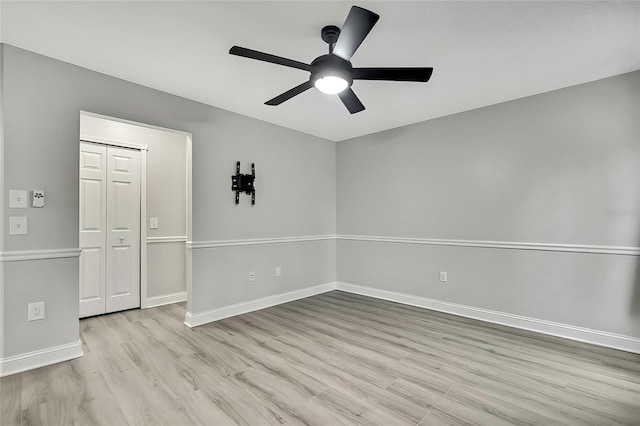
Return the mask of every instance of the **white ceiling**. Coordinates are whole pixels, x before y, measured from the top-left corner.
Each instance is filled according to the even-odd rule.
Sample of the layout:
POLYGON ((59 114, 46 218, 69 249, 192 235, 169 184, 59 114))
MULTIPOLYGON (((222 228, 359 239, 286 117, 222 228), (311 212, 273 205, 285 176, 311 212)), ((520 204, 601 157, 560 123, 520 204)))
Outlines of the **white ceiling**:
POLYGON ((329 2, 149 1, 135 2, 79 1, 63 2, 1 1, 0 41, 143 85, 335 141, 342 140, 640 69, 640 1, 612 2, 580 1, 536 2, 515 1, 417 2, 329 2), (427 83, 355 81, 353 87, 367 109, 351 116, 336 96, 329 96, 312 89, 277 107, 264 106, 265 101, 308 79, 307 72, 229 55, 229 47, 236 45, 308 62, 327 51, 327 46, 320 38, 320 29, 327 24, 342 25, 352 3, 379 13, 381 19, 352 59, 355 67, 390 66, 434 66, 433 78, 427 83))

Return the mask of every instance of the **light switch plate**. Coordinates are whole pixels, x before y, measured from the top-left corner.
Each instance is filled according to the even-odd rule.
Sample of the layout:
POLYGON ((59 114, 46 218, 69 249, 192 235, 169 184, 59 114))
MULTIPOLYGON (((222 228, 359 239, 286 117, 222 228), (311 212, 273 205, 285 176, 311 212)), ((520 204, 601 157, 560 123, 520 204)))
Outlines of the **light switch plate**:
POLYGON ((158 218, 149 218, 149 225, 150 229, 158 229, 158 218))
POLYGON ((10 217, 10 235, 24 235, 28 234, 27 223, 27 217, 10 217))
POLYGON ((10 208, 28 208, 28 199, 26 190, 10 190, 10 208))

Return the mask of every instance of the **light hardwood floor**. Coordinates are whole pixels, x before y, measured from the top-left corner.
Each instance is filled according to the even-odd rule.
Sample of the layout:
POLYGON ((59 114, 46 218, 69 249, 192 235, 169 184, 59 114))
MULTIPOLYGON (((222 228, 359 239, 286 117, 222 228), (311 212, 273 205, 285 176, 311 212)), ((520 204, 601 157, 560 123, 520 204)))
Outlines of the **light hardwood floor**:
POLYGON ((189 330, 182 324, 186 306, 179 304, 144 310, 135 310, 81 320, 84 356, 78 359, 0 379, 1 425, 92 425, 162 424, 261 425, 300 424, 338 425, 343 424, 414 425, 469 424, 593 425, 640 424, 640 356, 526 332, 421 309, 335 291, 189 330))

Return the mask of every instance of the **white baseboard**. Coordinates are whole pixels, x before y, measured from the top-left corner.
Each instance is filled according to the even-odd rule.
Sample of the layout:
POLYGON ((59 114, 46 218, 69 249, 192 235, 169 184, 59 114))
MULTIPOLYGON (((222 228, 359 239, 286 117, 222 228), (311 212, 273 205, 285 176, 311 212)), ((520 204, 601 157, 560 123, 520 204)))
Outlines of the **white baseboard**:
POLYGON ((83 356, 82 348, 80 340, 77 341, 73 343, 49 348, 0 359, 0 377, 6 376, 69 360, 83 356))
POLYGON ((174 303, 183 302, 187 300, 187 293, 186 291, 180 292, 159 296, 147 297, 146 301, 145 308, 150 308, 170 304, 174 303))
POLYGON ((336 289, 336 283, 332 282, 276 295, 265 297, 212 310, 194 314, 187 312, 185 316, 185 324, 189 327, 194 327, 208 323, 258 310, 304 298, 334 290, 336 289))
POLYGON ((190 327, 194 327, 226 318, 262 309, 330 291, 337 289, 343 291, 437 311, 540 333, 634 353, 640 353, 640 338, 580 327, 480 308, 416 296, 380 289, 341 282, 336 282, 312 287, 232 305, 196 314, 186 313, 185 318, 185 324, 190 327))
POLYGON ((463 305, 369 287, 337 282, 336 288, 343 291, 395 302, 489 322, 582 342, 621 350, 634 353, 640 353, 640 338, 628 336, 590 329, 522 316, 463 305))

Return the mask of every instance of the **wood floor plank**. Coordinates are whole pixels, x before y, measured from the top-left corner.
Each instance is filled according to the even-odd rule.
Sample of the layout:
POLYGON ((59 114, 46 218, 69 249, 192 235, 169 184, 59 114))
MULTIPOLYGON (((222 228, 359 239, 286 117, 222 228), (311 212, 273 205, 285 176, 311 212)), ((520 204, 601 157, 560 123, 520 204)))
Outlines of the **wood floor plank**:
POLYGON ((535 426, 545 424, 554 424, 558 425, 563 424, 578 424, 566 418, 560 419, 547 410, 540 410, 538 406, 531 404, 526 400, 519 396, 497 390, 491 392, 487 392, 487 386, 477 387, 459 384, 457 384, 447 393, 446 398, 456 401, 460 403, 488 413, 495 417, 512 424, 535 426))
POLYGON ((115 424, 125 424, 126 420, 117 400, 110 390, 105 381, 100 367, 97 360, 93 354, 86 354, 85 356, 73 360, 69 362, 71 369, 70 373, 75 376, 75 382, 77 386, 81 386, 83 392, 80 403, 75 406, 70 423, 82 425, 97 425, 102 423, 115 424))
POLYGON ((21 424, 21 410, 22 404, 21 400, 22 390, 22 375, 14 375, 0 378, 0 425, 12 426, 21 424))
POLYGON ((407 420, 393 412, 386 410, 373 404, 368 404, 360 399, 332 388, 329 388, 312 398, 313 402, 331 410, 343 417, 348 424, 361 425, 369 425, 373 424, 386 425, 415 425, 416 423, 407 420))
MULTIPOLYGON (((312 354, 304 351, 304 344, 297 343, 293 338, 287 339, 287 335, 278 338, 278 342, 288 342, 290 350, 284 356, 288 359, 298 368, 313 376, 317 377, 332 388, 347 395, 352 395, 363 403, 373 403, 391 415, 405 421, 416 424, 422 419, 426 413, 427 409, 423 400, 417 400, 413 397, 397 392, 390 392, 388 386, 371 379, 371 376, 362 376, 362 370, 357 364, 347 365, 340 365, 341 359, 334 357, 336 363, 328 366, 322 358, 317 358, 312 354)), ((439 391, 442 396, 449 386, 445 386, 439 391)))
POLYGON ((1 425, 71 425, 204 424, 227 425, 462 425, 542 424, 565 425, 640 425, 640 355, 599 347, 367 297, 335 291, 190 329, 184 326, 185 302, 144 310, 133 310, 79 321, 84 357, 0 379, 0 421, 1 425))
POLYGON ((383 389, 395 380, 395 376, 381 375, 360 366, 350 360, 337 358, 331 353, 322 348, 317 347, 295 335, 285 335, 264 344, 272 350, 282 350, 280 356, 301 370, 338 389, 348 388, 357 393, 372 387, 383 389))
MULTIPOLYGON (((244 387, 248 389, 261 400, 264 404, 281 413, 287 424, 341 424, 341 420, 330 410, 318 405, 309 403, 310 399, 317 395, 301 394, 296 386, 288 380, 270 372, 254 369, 250 369, 234 375, 234 379, 244 387)), ((321 391, 327 388, 326 385, 321 391)))
POLYGON ((426 426, 434 424, 456 426, 463 425, 486 426, 498 426, 515 425, 516 423, 506 421, 490 412, 456 401, 445 396, 439 399, 430 409, 428 414, 419 424, 419 426, 426 426))
POLYGON ((284 413, 272 406, 265 405, 263 401, 253 393, 251 388, 243 387, 238 381, 233 380, 233 376, 226 377, 221 381, 214 380, 213 382, 206 378, 208 372, 204 369, 203 374, 205 377, 201 390, 212 403, 237 425, 281 425, 286 423, 286 419, 284 413))
POLYGON ((240 354, 255 369, 263 370, 276 376, 295 387, 298 393, 304 396, 310 397, 318 393, 327 387, 327 384, 297 368, 278 355, 266 350, 261 346, 256 343, 248 336, 235 335, 225 332, 224 326, 217 326, 203 327, 200 331, 210 334, 214 333, 236 354, 240 354))

